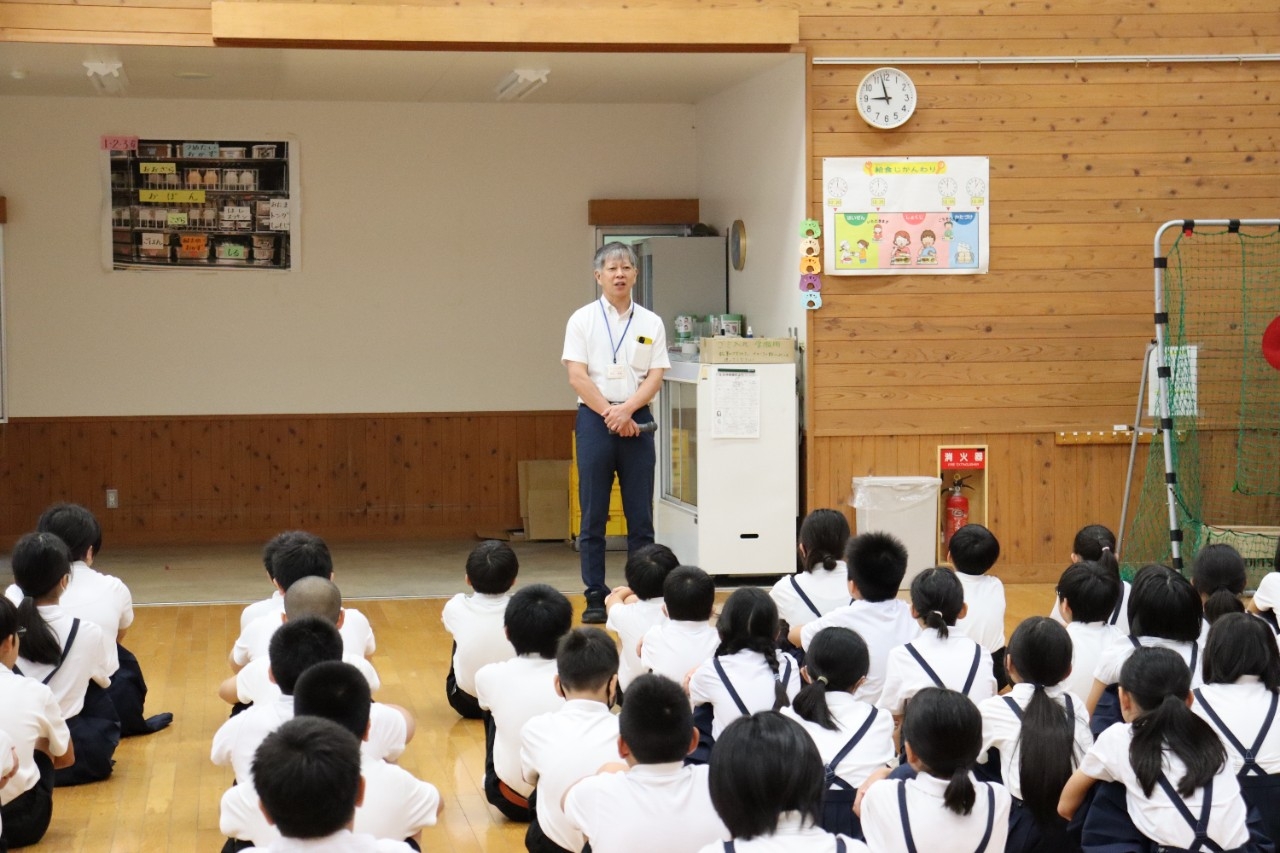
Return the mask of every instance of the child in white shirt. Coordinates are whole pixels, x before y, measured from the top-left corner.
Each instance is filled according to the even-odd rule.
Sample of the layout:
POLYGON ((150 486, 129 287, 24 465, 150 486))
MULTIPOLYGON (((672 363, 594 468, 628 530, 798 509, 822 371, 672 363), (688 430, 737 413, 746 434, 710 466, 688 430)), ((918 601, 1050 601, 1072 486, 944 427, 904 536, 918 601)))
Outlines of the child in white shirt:
POLYGON ((1005 641, 1004 626, 1006 603, 1003 583, 999 578, 988 573, 999 558, 1000 550, 999 542, 987 528, 978 524, 967 524, 954 533, 950 540, 948 556, 963 587, 967 614, 955 622, 957 629, 982 646, 991 657, 998 689, 1003 689, 1010 684, 1004 668, 1005 641))
POLYGON ((784 623, 784 634, 849 603, 847 566, 842 558, 851 533, 845 514, 833 509, 813 510, 804 520, 799 531, 798 551, 802 570, 783 577, 773 585, 770 594, 778 608, 780 618, 784 623))
POLYGON ((1066 691, 1087 700, 1092 691, 1095 672, 1104 649, 1123 637, 1107 622, 1121 593, 1121 583, 1115 572, 1099 563, 1087 560, 1074 563, 1063 572, 1056 587, 1057 610, 1072 642, 1072 658, 1071 671, 1062 683, 1066 691))
MULTIPOLYGON (((1121 587, 1121 593, 1106 621, 1122 635, 1131 633, 1128 614, 1128 604, 1131 591, 1131 584, 1120 577, 1120 567, 1115 555, 1116 547, 1116 537, 1106 526, 1095 524, 1084 526, 1074 537, 1071 562, 1091 561, 1099 563, 1113 572, 1121 587)), ((1056 600, 1049 616, 1060 623, 1065 623, 1056 600)))
POLYGON ((605 607, 608 615, 606 627, 618 635, 621 652, 618 674, 620 690, 624 692, 634 678, 648 671, 640 659, 639 646, 648 629, 667 621, 663 596, 663 588, 667 575, 678 566, 678 560, 668 546, 655 543, 641 548, 629 557, 624 569, 626 585, 614 589, 605 599, 605 607))
POLYGON ((446 697, 451 707, 465 719, 483 719, 483 713, 475 698, 475 673, 485 665, 511 659, 516 654, 503 629, 503 619, 519 569, 517 556, 506 543, 496 540, 486 540, 475 547, 466 560, 465 581, 474 591, 472 595, 456 594, 442 609, 442 622, 454 639, 450 669, 445 682, 446 697))
POLYGON ((669 573, 663 584, 664 607, 669 618, 649 629, 644 635, 640 645, 640 659, 643 668, 682 684, 690 672, 713 654, 720 641, 718 631, 710 625, 715 599, 715 584, 712 578, 696 566, 679 566, 669 573))

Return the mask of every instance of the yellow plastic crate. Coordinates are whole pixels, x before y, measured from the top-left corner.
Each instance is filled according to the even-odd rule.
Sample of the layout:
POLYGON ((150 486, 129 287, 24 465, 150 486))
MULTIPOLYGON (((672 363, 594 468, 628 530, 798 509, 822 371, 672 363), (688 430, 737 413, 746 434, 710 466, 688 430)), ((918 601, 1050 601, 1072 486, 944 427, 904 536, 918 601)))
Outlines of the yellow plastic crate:
MULTIPOLYGON (((579 484, 576 460, 576 434, 571 440, 571 460, 569 483, 570 534, 574 539, 580 535, 582 515, 578 489, 579 484)), ((607 536, 627 536, 627 530, 619 483, 615 475, 610 501, 609 514, 605 534, 607 536)))

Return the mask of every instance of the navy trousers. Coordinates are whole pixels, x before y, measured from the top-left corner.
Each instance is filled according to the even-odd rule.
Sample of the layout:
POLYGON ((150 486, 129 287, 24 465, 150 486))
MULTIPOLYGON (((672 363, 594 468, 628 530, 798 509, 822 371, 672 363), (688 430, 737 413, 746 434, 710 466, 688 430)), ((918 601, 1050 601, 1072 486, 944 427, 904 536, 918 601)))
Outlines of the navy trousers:
MULTIPOLYGON (((579 405, 575 429, 580 504, 582 513, 579 541, 582 580, 587 594, 605 594, 605 534, 614 475, 618 478, 627 525, 628 554, 654 542, 652 514, 656 457, 655 434, 651 432, 627 438, 609 433, 602 417, 584 405, 579 405)), ((639 424, 651 422, 654 417, 647 406, 634 413, 633 419, 639 424)))

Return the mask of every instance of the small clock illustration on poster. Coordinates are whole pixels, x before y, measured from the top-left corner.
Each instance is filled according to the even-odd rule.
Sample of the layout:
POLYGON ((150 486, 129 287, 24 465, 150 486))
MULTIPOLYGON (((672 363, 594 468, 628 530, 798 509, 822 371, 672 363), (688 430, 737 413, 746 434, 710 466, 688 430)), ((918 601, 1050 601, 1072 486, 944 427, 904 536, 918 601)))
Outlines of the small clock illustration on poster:
POLYGON ((902 70, 891 67, 881 67, 870 72, 862 80, 857 89, 856 102, 859 115, 869 125, 878 129, 888 130, 902 126, 913 116, 917 103, 917 90, 910 76, 902 70))

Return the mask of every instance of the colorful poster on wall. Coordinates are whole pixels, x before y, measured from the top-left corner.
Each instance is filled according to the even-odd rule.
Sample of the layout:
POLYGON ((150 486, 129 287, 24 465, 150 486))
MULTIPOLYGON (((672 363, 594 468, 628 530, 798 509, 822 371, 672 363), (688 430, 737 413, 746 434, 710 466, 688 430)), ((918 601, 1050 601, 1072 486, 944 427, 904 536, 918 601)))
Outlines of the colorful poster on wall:
POLYGON ((987 157, 881 157, 873 158, 823 158, 824 224, 824 272, 828 275, 967 274, 987 273, 989 265, 989 162, 987 157))

